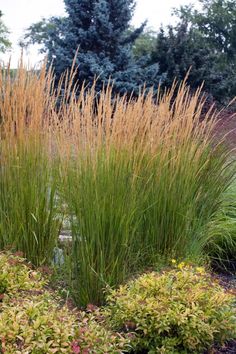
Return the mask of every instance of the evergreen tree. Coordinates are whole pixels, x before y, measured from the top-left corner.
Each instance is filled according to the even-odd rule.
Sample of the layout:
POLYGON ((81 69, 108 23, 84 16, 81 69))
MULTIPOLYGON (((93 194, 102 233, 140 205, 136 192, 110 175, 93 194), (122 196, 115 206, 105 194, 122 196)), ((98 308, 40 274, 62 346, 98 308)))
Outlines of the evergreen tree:
POLYGON ((169 26, 166 34, 162 27, 158 34, 155 49, 152 54, 152 61, 159 63, 160 72, 165 73, 165 85, 170 86, 175 78, 182 81, 191 67, 188 79, 189 84, 194 88, 195 88, 202 84, 206 77, 210 75, 211 69, 209 65, 212 59, 212 52, 199 34, 191 29, 186 21, 182 21, 175 27, 169 26))
POLYGON ((151 85, 159 82, 158 69, 156 64, 151 67, 145 68, 146 62, 135 62, 132 51, 132 46, 144 29, 145 23, 138 28, 132 31, 129 30, 129 26, 133 13, 135 5, 135 0, 64 0, 65 4, 65 8, 68 16, 64 18, 53 18, 49 20, 45 20, 31 26, 26 34, 25 39, 32 43, 39 43, 44 44, 44 49, 48 54, 49 63, 52 60, 57 78, 67 69, 70 68, 78 47, 79 50, 76 61, 78 65, 78 73, 77 78, 81 83, 84 82, 89 85, 93 82, 94 77, 98 77, 97 82, 97 90, 100 90, 102 86, 108 82, 110 77, 114 80, 114 91, 124 93, 138 92, 140 83, 142 86, 145 80, 151 85))
MULTIPOLYGON (((176 13, 181 21, 188 21, 189 25, 189 29, 188 33, 194 38, 194 45, 200 46, 199 54, 197 57, 200 63, 200 71, 196 73, 195 77, 202 77, 205 82, 205 89, 213 95, 218 100, 224 102, 232 99, 236 94, 236 4, 235 0, 199 0, 200 6, 198 10, 192 6, 184 6, 177 10, 176 13), (199 40, 195 41, 195 37, 199 40)), ((196 61, 194 57, 193 64, 194 66, 196 61)))
POLYGON ((2 20, 3 13, 0 10, 0 52, 4 53, 9 47, 10 49, 11 44, 8 38, 9 32, 7 28, 2 20))
POLYGON ((203 37, 208 39, 208 43, 214 51, 217 51, 230 61, 235 59, 231 57, 236 55, 236 4, 235 0, 198 0, 201 5, 200 10, 198 10, 191 6, 183 6, 174 12, 181 18, 184 18, 191 22, 192 27, 199 31, 203 37))
POLYGON ((204 82, 204 90, 213 95, 218 101, 225 102, 232 99, 236 94, 236 42, 235 38, 236 30, 236 4, 235 0, 199 0, 202 6, 201 10, 197 10, 190 6, 184 6, 174 12, 180 18, 176 26, 169 26, 166 32, 162 29, 159 31, 156 42, 156 46, 152 54, 152 63, 159 63, 160 72, 165 74, 165 84, 170 86, 175 78, 182 81, 185 77, 187 72, 191 68, 188 79, 188 82, 192 88, 196 88, 204 82))
POLYGON ((141 34, 136 40, 134 43, 133 48, 133 52, 135 59, 140 59, 142 60, 144 56, 145 57, 149 60, 152 53, 155 47, 156 41, 157 32, 153 30, 150 28, 145 28, 145 30, 141 34))

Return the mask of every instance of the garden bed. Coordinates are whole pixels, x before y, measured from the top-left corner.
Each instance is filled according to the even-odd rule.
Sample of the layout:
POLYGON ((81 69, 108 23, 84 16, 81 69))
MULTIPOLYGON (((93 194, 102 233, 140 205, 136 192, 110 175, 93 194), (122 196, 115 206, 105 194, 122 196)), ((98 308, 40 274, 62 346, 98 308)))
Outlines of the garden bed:
MULTIPOLYGON (((206 305, 206 315, 219 300, 218 312, 220 313, 222 305, 228 314, 229 327, 221 325, 222 338, 226 338, 232 330, 233 319, 233 313, 228 306, 236 293, 235 278, 227 276, 211 275, 205 272, 204 268, 186 264, 182 262, 157 273, 147 273, 119 289, 111 292, 107 299, 107 306, 100 308, 89 303, 84 310, 77 309, 70 298, 61 298, 56 290, 51 290, 48 281, 49 268, 42 268, 44 275, 36 270, 22 258, 20 254, 0 253, 0 264, 1 268, 0 281, 0 353, 10 354, 23 353, 40 353, 44 354, 53 353, 68 353, 99 354, 110 353, 114 354, 123 353, 148 353, 149 349, 138 350, 139 347, 146 343, 145 337, 152 348, 156 340, 146 329, 145 311, 149 311, 148 306, 153 306, 154 312, 150 309, 149 316, 153 316, 154 325, 160 329, 165 320, 165 312, 161 315, 160 322, 155 317, 155 302, 150 302, 157 288, 157 298, 168 306, 167 308, 186 302, 186 311, 192 311, 188 304, 188 298, 200 305, 204 314, 206 305), (144 311, 140 318, 142 324, 139 330, 135 322, 131 317, 140 316, 141 312, 135 313, 136 289, 141 284, 142 291, 138 290, 138 296, 146 295, 140 299, 139 311, 144 311), (131 316, 129 321, 125 320, 126 310, 117 303, 123 297, 128 311, 133 308, 128 316, 131 316), (166 294, 164 298, 159 297, 158 292, 166 294), (189 290, 185 292, 189 287, 195 289, 192 294, 189 290), (130 300, 130 304, 124 299, 127 295, 130 300), (144 336, 139 334, 142 327, 144 331, 144 336), (147 301, 147 306, 141 305, 143 301, 147 301), (119 325, 120 318, 125 327, 119 325), (170 294, 168 289, 172 283, 170 294), (210 292, 206 297, 204 292, 210 292), (221 289, 218 284, 224 285, 221 289), (211 300, 212 296, 216 300, 211 300)), ((230 340, 223 346, 212 346, 206 353, 235 353, 235 340, 230 340)), ((166 351, 157 351, 157 353, 171 353, 168 348, 171 342, 171 332, 166 331, 166 338, 170 343, 163 341, 167 347, 166 351)), ((183 344, 196 349, 186 352, 203 353, 198 347, 192 347, 191 340, 186 342, 183 336, 183 344)), ((181 330, 181 326, 176 323, 176 329, 181 330)), ((207 335, 203 329, 202 336, 207 335)), ((180 317, 177 309, 176 316, 180 317)), ((200 317, 197 321, 203 321, 200 317)), ((208 324, 204 320, 203 324, 208 324)))

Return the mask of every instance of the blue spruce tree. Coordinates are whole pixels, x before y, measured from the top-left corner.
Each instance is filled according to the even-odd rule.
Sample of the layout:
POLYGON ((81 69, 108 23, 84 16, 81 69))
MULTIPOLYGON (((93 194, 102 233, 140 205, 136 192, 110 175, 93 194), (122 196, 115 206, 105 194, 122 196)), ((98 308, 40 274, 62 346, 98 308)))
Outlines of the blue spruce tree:
POLYGON ((147 60, 143 59, 136 62, 131 51, 135 41, 143 31, 145 23, 138 28, 132 31, 130 29, 130 24, 135 6, 135 0, 64 0, 66 12, 68 16, 63 18, 52 18, 33 25, 28 30, 25 37, 32 43, 39 43, 44 44, 44 49, 48 54, 49 62, 53 62, 55 72, 57 79, 67 69, 71 67, 74 58, 78 49, 76 60, 78 67, 78 73, 76 78, 80 83, 84 82, 89 86, 93 83, 94 77, 97 77, 97 83, 96 88, 98 91, 109 82, 109 78, 113 79, 115 93, 129 93, 137 94, 140 88, 145 82, 148 87, 159 83, 158 69, 158 65, 147 66, 147 60))

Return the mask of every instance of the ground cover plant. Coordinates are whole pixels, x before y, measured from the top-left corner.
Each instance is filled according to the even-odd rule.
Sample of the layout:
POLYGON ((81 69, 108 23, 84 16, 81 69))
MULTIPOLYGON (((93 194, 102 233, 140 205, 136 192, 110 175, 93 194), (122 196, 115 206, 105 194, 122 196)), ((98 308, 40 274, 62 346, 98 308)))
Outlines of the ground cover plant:
POLYGON ((229 152, 221 142, 216 143, 213 134, 217 116, 211 108, 202 120, 203 101, 199 89, 195 94, 191 93, 185 82, 165 92, 160 89, 158 94, 141 92, 137 99, 118 97, 114 99, 111 86, 102 90, 98 96, 94 87, 77 91, 74 78, 76 69, 66 73, 60 80, 59 86, 55 87, 52 72, 43 68, 38 72, 26 70, 22 65, 13 79, 7 71, 2 70, 0 84, 2 99, 0 103, 1 124, 0 209, 0 247, 10 247, 20 251, 36 265, 50 263, 64 213, 70 226, 72 234, 72 245, 68 253, 69 263, 68 282, 78 305, 85 306, 89 303, 102 304, 105 299, 104 289, 117 286, 145 268, 154 266, 160 259, 179 258, 201 258, 207 254, 206 247, 210 242, 214 244, 215 232, 208 232, 213 217, 217 219, 217 213, 235 173, 234 163, 229 158, 229 152))
POLYGON ((236 338, 236 318, 235 295, 227 293, 221 288, 217 282, 213 281, 210 274, 202 267, 198 267, 181 262, 173 269, 168 269, 159 273, 155 272, 147 273, 111 292, 108 298, 107 314, 114 328, 122 330, 127 330, 136 334, 133 338, 133 344, 135 352, 146 353, 202 353, 216 343, 223 343, 228 339, 236 338))
POLYGON ((73 309, 70 302, 63 300, 57 292, 51 290, 49 286, 49 278, 42 274, 36 270, 18 253, 0 252, 0 353, 12 354, 21 353, 45 354, 50 353, 96 353, 100 354, 109 353, 115 354, 128 353, 185 353, 202 353, 204 349, 210 349, 213 342, 221 344, 227 340, 235 337, 236 321, 235 294, 225 291, 211 276, 203 267, 199 267, 182 262, 178 264, 173 259, 173 265, 158 272, 150 272, 142 275, 115 290, 110 289, 110 293, 107 297, 107 306, 99 308, 89 303, 85 310, 73 309))
POLYGON ((110 331, 105 325, 102 319, 97 322, 98 313, 98 309, 96 314, 86 312, 69 310, 67 306, 62 304, 59 296, 44 287, 48 281, 37 271, 30 268, 23 258, 18 255, 13 255, 4 253, 0 253, 0 265, 1 269, 0 280, 0 353, 12 354, 19 353, 32 353, 36 354, 61 353, 117 353, 121 353, 125 351, 129 348, 129 338, 115 332, 110 331))

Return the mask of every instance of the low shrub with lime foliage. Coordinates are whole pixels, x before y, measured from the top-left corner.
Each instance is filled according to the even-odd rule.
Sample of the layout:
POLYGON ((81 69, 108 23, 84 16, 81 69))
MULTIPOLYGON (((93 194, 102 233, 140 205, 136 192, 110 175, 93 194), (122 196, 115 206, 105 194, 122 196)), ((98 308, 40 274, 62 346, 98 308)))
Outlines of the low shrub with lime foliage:
POLYGON ((14 354, 19 353, 47 354, 50 353, 96 353, 100 354, 107 353, 111 353, 116 354, 125 352, 129 347, 129 339, 122 335, 112 331, 106 326, 104 317, 100 315, 100 310, 97 308, 90 312, 70 310, 67 306, 62 304, 61 298, 49 290, 45 290, 46 281, 40 273, 28 267, 24 259, 18 256, 14 256, 9 254, 0 253, 0 353, 14 354))
POLYGON ((37 272, 30 268, 29 267, 21 256, 21 252, 14 254, 10 254, 0 253, 0 267, 1 271, 0 276, 0 294, 5 295, 9 295, 13 296, 19 291, 23 291, 32 289, 36 290, 40 290, 46 283, 46 281, 39 272, 37 272))
POLYGON ((132 344, 136 353, 143 350, 148 353, 201 353, 206 349, 210 348, 213 343, 221 343, 236 337, 236 321, 235 296, 225 291, 217 282, 212 280, 211 275, 203 268, 181 263, 173 269, 167 269, 160 273, 155 272, 147 273, 111 292, 107 298, 108 306, 106 313, 113 327, 119 330, 134 332, 135 336, 132 344))

